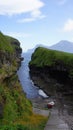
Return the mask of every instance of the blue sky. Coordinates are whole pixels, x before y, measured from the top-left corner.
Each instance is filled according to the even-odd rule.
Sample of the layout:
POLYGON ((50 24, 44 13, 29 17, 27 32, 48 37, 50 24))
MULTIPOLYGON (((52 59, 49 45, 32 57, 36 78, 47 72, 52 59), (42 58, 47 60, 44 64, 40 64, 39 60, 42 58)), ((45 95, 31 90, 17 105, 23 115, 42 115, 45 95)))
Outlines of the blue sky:
POLYGON ((23 51, 25 51, 28 49, 32 48, 38 44, 43 44, 47 46, 50 46, 60 41, 61 40, 68 40, 73 42, 73 0, 11 0, 13 1, 7 0, 0 0, 0 31, 1 31, 5 34, 12 36, 16 38, 20 41, 23 51))

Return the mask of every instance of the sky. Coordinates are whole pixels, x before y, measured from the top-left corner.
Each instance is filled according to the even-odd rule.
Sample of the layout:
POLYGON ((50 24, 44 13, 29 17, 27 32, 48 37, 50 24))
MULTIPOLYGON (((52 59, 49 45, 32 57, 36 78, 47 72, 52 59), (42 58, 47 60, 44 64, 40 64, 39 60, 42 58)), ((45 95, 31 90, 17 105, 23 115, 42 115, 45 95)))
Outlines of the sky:
POLYGON ((73 42, 73 0, 11 0, 13 1, 7 0, 0 0, 0 30, 3 34, 13 36, 11 37, 17 38, 20 42, 22 44, 20 44, 24 52, 34 47, 38 44, 42 44, 48 46, 50 46, 57 43, 62 40, 67 40, 73 42))

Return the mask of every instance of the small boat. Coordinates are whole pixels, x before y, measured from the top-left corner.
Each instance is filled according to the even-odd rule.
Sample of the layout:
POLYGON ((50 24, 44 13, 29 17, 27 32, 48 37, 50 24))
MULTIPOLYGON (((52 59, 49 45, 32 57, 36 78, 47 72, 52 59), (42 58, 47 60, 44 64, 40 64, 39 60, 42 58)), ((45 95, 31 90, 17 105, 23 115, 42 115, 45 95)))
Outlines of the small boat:
POLYGON ((47 103, 47 107, 50 108, 51 108, 55 105, 54 101, 50 101, 52 102, 47 103))

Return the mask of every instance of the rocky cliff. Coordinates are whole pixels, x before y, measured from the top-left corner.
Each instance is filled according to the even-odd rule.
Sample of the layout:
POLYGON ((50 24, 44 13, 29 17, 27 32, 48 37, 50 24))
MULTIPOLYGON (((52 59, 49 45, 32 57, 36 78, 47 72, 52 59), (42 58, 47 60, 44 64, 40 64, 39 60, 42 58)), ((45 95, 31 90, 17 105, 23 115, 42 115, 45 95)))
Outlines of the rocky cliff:
POLYGON ((20 44, 16 39, 6 36, 4 36, 1 32, 0 35, 0 82, 4 82, 3 81, 6 77, 10 77, 9 76, 14 74, 17 70, 20 65, 21 61, 22 57, 21 59, 21 55, 22 49, 20 48, 20 44))
POLYGON ((21 56, 22 48, 21 50, 19 41, 11 37, 3 35, 0 31, 0 126, 3 125, 11 124, 11 122, 13 123, 17 118, 19 113, 21 115, 23 109, 24 111, 24 108, 22 106, 22 100, 26 101, 24 99, 25 97, 23 95, 22 90, 20 86, 20 84, 18 80, 18 78, 16 74, 17 71, 20 65, 21 61, 21 56), (21 96, 21 97, 19 96, 20 94, 21 96))
MULTIPOLYGON (((50 50, 43 48, 39 47, 39 49, 38 47, 32 55, 31 62, 29 64, 30 69, 30 73, 34 74, 35 75, 39 76, 46 82, 49 84, 52 79, 52 82, 56 83, 56 82, 60 84, 65 85, 63 88, 64 90, 64 87, 69 94, 69 89, 72 94, 73 92, 73 86, 72 88, 73 84, 73 54, 69 54, 69 53, 62 52, 51 50, 50 50), (69 84, 69 88, 68 86, 69 84)), ((51 89, 57 89, 59 88, 54 88, 54 87, 51 89)), ((48 90, 49 88, 51 86, 48 86, 48 90)), ((62 87, 61 88, 62 90, 62 87)))
POLYGON ((20 47, 20 45, 19 41, 11 37, 3 35, 0 31, 0 130, 21 130, 25 129, 29 130, 34 129, 42 130, 43 126, 40 125, 44 122, 45 124, 46 118, 44 117, 33 114, 32 107, 32 106, 31 102, 27 99, 26 100, 26 96, 22 89, 22 88, 18 79, 17 73, 17 69, 18 71, 20 64, 21 66, 21 60, 24 58, 21 58, 21 54, 22 50, 20 47), (37 121, 37 126, 36 124, 37 121))
MULTIPOLYGON (((30 70, 30 75, 35 84, 41 88, 50 96, 56 101, 58 109, 62 111, 61 112, 67 116, 67 115, 69 116, 64 118, 68 119, 67 118, 69 119, 70 117, 71 121, 70 122, 71 124, 73 120, 73 117, 72 120, 71 118, 73 114, 73 101, 72 103, 73 99, 73 54, 51 50, 46 49, 41 47, 40 47, 35 50, 35 51, 32 55, 31 60, 29 64, 30 70)), ((69 122, 69 120, 67 121, 69 122)))

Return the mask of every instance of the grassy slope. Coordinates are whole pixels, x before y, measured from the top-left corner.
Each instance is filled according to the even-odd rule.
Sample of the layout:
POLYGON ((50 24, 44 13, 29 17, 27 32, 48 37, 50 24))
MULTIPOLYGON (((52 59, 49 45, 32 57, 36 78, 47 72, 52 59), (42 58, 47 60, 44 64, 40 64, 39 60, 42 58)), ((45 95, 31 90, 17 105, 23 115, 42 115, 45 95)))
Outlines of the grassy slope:
POLYGON ((9 41, 7 37, 5 37, 0 31, 0 50, 9 52, 13 52, 13 47, 11 46, 9 41))
POLYGON ((16 46, 17 45, 13 45, 12 47, 11 42, 18 42, 16 43, 20 44, 18 40, 9 36, 5 35, 2 35, 4 34, 0 32, 0 50, 2 51, 6 51, 10 53, 14 52, 14 50, 16 46))
POLYGON ((58 63, 59 63, 63 64, 66 69, 68 69, 70 77, 71 76, 73 76, 73 54, 69 53, 63 52, 52 50, 51 50, 44 48, 40 47, 36 49, 32 56, 32 61, 31 59, 30 65, 34 65, 38 67, 50 66, 54 66, 58 63))
POLYGON ((43 125, 40 125, 46 122, 46 118, 42 116, 40 116, 33 114, 32 110, 32 106, 30 101, 26 99, 26 97, 22 91, 22 90, 17 79, 17 76, 16 76, 11 78, 7 81, 3 83, 5 84, 0 85, 0 102, 3 106, 4 107, 3 114, 3 118, 0 119, 0 130, 6 130, 4 129, 11 130, 9 129, 15 130, 13 129, 17 130, 17 128, 21 127, 21 129, 22 130, 23 130, 22 128, 27 128, 27 130, 41 130, 43 129, 43 125), (12 84, 16 83, 15 84, 15 85, 12 84))
MULTIPOLYGON (((10 59, 9 63, 11 61, 12 62, 11 66, 6 67, 8 66, 5 64, 4 63, 2 67, 0 67, 0 79, 2 77, 3 79, 4 75, 11 74, 14 72, 11 72, 17 70, 17 62, 15 58, 12 56, 15 54, 13 54, 15 51, 16 44, 15 46, 13 45, 11 45, 12 40, 13 42, 16 41, 18 42, 19 41, 11 37, 7 36, 0 32, 0 52, 4 54, 5 56, 6 54, 9 55, 9 61, 10 59)), ((1 56, 1 58, 2 58, 2 57, 1 56)))
MULTIPOLYGON (((9 77, 4 80, 4 76, 3 78, 3 82, 0 82, 0 108, 2 111, 0 114, 0 130, 35 130, 33 129, 38 130, 42 130, 45 122, 46 122, 46 117, 45 117, 38 115, 33 114, 32 110, 32 106, 29 100, 27 100, 25 95, 22 91, 22 89, 18 81, 18 76, 17 78, 16 74, 9 77)), ((10 41, 10 37, 6 36, 4 36, 1 32, 0 34, 0 50, 6 52, 12 53, 14 52, 14 48, 12 47, 10 43, 13 39, 12 37, 10 41)), ((12 64, 12 68, 13 67, 16 65, 12 64)), ((3 73, 5 71, 6 71, 4 67, 3 73)), ((0 77, 2 73, 0 72, 0 77)), ((0 70, 1 71, 1 68, 0 70)))

